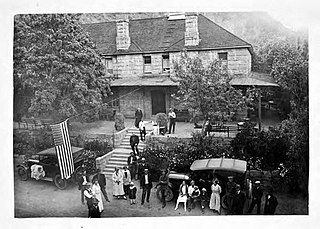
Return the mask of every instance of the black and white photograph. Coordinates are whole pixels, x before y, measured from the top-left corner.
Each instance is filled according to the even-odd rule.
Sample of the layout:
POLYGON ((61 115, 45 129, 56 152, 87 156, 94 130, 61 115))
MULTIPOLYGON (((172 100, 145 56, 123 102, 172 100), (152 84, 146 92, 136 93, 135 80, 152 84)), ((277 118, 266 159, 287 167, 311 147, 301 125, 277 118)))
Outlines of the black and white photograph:
MULTIPOLYGON (((5 76, 9 80, 12 106, 2 107, 11 114, 7 124, 11 140, 10 150, 4 150, 12 162, 5 166, 12 174, 1 181, 10 180, 12 200, 12 220, 73 219, 96 221, 91 218, 120 219, 155 219, 164 227, 166 219, 175 221, 176 226, 189 220, 209 226, 219 222, 237 220, 261 220, 266 223, 273 220, 282 221, 293 216, 311 220, 317 213, 310 209, 310 198, 310 188, 317 184, 310 171, 310 163, 315 161, 311 154, 309 126, 315 129, 309 117, 309 94, 312 86, 309 80, 310 65, 309 60, 310 24, 280 7, 273 11, 270 7, 244 10, 240 8, 220 9, 193 6, 192 1, 187 1, 189 7, 169 8, 138 9, 132 5, 116 10, 105 8, 95 11, 89 9, 58 10, 36 10, 40 3, 36 2, 35 10, 16 10, 10 16, 11 56, 6 57, 12 63, 10 75, 5 76)), ((88 228, 77 223, 76 228, 88 228)), ((316 226, 309 222, 310 229, 316 226)))

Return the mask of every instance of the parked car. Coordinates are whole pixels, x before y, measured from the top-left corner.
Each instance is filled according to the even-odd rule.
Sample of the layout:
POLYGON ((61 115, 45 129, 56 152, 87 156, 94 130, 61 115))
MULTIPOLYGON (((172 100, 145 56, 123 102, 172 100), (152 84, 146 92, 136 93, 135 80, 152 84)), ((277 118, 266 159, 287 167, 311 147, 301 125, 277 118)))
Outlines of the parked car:
MULTIPOLYGON (((233 176, 236 183, 241 185, 242 190, 246 193, 247 198, 251 198, 252 183, 247 174, 247 162, 242 160, 233 159, 225 158, 213 158, 209 159, 203 159, 194 161, 190 167, 191 172, 187 174, 182 174, 171 171, 169 175, 169 185, 167 193, 169 194, 166 198, 167 201, 171 201, 178 192, 179 186, 184 179, 188 182, 194 179, 196 184, 200 189, 205 188, 211 196, 211 187, 213 178, 217 177, 220 185, 222 189, 221 198, 222 196, 222 207, 227 208, 226 204, 224 200, 225 196, 226 185, 228 181, 228 176, 233 176)), ((158 188, 157 193, 158 198, 160 199, 160 192, 158 188)))
POLYGON ((66 189, 69 181, 75 182, 80 172, 83 168, 82 166, 84 162, 83 154, 84 150, 83 148, 73 147, 72 146, 73 158, 75 170, 71 178, 67 180, 61 178, 59 165, 57 156, 54 147, 47 149, 42 151, 36 154, 31 156, 28 160, 23 163, 18 165, 18 175, 21 180, 25 181, 31 178, 31 167, 34 165, 38 165, 42 166, 44 172, 44 176, 37 177, 36 179, 49 181, 54 182, 57 188, 62 189, 66 189))

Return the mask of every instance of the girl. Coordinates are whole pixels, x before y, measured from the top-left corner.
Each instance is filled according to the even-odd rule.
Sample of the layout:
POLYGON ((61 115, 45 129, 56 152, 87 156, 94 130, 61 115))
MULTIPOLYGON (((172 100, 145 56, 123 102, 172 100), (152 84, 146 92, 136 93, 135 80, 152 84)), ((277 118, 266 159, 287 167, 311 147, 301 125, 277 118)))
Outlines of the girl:
POLYGON ((130 205, 135 204, 136 202, 136 195, 137 189, 132 181, 130 182, 129 193, 130 205))
POLYGON ((218 183, 219 183, 218 179, 214 179, 213 183, 211 187, 212 193, 211 195, 209 207, 214 211, 217 211, 219 215, 220 213, 220 200, 221 188, 218 183))
POLYGON ((176 204, 175 210, 179 209, 178 208, 178 206, 180 202, 184 203, 184 210, 187 211, 187 207, 186 209, 187 203, 187 193, 188 187, 185 181, 182 181, 182 183, 179 188, 179 194, 176 204))

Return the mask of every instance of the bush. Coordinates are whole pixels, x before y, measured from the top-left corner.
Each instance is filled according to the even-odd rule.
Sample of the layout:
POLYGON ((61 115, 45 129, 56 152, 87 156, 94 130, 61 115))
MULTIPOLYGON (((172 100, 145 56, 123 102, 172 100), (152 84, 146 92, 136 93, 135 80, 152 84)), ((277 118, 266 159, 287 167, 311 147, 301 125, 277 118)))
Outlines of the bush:
POLYGON ((115 116, 115 127, 116 131, 120 131, 124 129, 125 127, 124 121, 125 121, 124 115, 121 113, 116 113, 115 116))
POLYGON ((153 138, 147 142, 144 154, 152 170, 153 170, 160 174, 160 170, 168 167, 172 170, 179 172, 190 172, 190 167, 194 160, 209 158, 223 157, 223 155, 228 156, 230 151, 231 151, 229 143, 221 138, 222 139, 215 138, 212 136, 203 136, 199 133, 194 133, 191 139, 167 138, 153 138))
POLYGON ((112 148, 108 142, 103 140, 97 139, 93 140, 89 140, 85 141, 84 148, 91 151, 95 152, 96 156, 99 157, 111 151, 112 149, 112 148))
POLYGON ((168 119, 166 114, 164 113, 159 113, 157 114, 156 115, 156 123, 158 123, 159 127, 165 127, 165 132, 167 131, 168 119))

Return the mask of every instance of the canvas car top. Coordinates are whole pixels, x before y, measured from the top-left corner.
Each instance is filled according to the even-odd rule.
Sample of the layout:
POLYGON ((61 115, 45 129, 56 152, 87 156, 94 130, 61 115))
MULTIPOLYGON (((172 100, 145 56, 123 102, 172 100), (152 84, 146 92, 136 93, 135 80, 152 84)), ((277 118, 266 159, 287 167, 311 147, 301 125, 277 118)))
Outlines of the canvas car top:
MULTIPOLYGON (((41 155, 50 155, 54 156, 56 155, 55 148, 53 147, 51 148, 49 148, 45 150, 41 151, 38 153, 36 154, 41 155)), ((83 148, 76 147, 72 146, 72 150, 73 154, 79 151, 83 150, 83 148)))
POLYGON ((246 171, 247 166, 247 162, 242 160, 225 158, 214 158, 210 159, 207 159, 197 160, 193 162, 190 168, 192 171, 203 170, 220 170, 231 171, 239 173, 245 173, 246 171))

